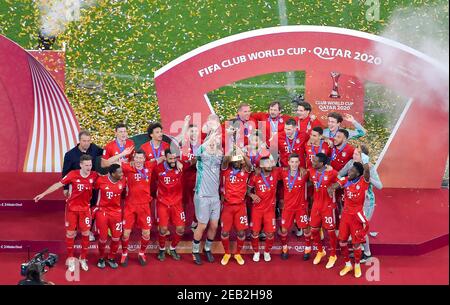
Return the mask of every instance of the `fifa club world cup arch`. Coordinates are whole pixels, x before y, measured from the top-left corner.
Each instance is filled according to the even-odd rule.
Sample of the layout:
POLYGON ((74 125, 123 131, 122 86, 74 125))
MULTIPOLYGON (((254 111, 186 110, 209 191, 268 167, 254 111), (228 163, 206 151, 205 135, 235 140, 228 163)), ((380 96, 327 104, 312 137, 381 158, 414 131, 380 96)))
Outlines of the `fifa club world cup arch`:
POLYGON ((41 172, 61 172, 64 153, 76 145, 79 128, 78 122, 63 90, 47 69, 33 56, 18 45, 0 34, 0 153, 2 157, 0 161, 0 173, 41 172))
MULTIPOLYGON (((208 92, 240 80, 271 73, 304 70, 306 74, 306 99, 313 104, 314 111, 323 119, 323 110, 334 110, 322 105, 334 106, 343 104, 334 102, 332 97, 336 81, 338 90, 345 91, 345 86, 338 86, 343 81, 336 78, 339 74, 353 84, 353 95, 361 94, 362 83, 366 81, 380 84, 406 97, 410 98, 376 164, 381 179, 385 187, 402 188, 440 188, 448 154, 448 72, 438 62, 418 51, 397 42, 378 36, 362 32, 340 28, 316 26, 282 26, 251 31, 227 37, 202 46, 176 59, 155 72, 155 82, 162 123, 168 126, 175 121, 182 121, 185 115, 200 112, 202 122, 213 110, 207 96, 208 92)), ((363 106, 350 103, 356 109, 342 109, 342 112, 355 113, 357 118, 363 106)), ((170 132, 177 133, 172 124, 170 132)), ((353 97, 356 102, 362 99, 353 97)))

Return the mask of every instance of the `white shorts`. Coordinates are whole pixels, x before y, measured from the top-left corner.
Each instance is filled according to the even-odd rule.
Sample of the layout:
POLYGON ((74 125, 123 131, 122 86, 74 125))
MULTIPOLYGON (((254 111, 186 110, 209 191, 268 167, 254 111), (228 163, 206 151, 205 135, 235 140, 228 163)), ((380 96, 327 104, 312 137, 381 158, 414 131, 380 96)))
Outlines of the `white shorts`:
POLYGON ((220 212, 221 208, 220 199, 219 197, 202 197, 195 194, 194 197, 195 215, 199 223, 206 224, 211 220, 219 220, 220 216, 220 212))

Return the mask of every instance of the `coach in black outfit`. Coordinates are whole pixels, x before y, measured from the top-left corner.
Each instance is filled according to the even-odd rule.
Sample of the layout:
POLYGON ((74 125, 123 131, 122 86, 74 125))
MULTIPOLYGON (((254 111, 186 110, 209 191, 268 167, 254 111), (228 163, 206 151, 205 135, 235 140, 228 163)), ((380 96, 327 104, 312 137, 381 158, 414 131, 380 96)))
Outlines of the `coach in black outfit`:
MULTIPOLYGON (((93 160, 93 170, 101 173, 101 169, 99 165, 98 158, 102 156, 104 150, 92 142, 91 135, 88 130, 82 130, 79 134, 79 143, 65 154, 64 159, 62 174, 63 177, 69 173, 70 171, 80 169, 80 165, 79 164, 81 155, 86 154, 90 155, 93 160)), ((69 187, 68 185, 64 187, 64 194, 67 198, 68 195, 69 187)), ((94 193, 91 203, 91 207, 95 202, 96 197, 94 193)))

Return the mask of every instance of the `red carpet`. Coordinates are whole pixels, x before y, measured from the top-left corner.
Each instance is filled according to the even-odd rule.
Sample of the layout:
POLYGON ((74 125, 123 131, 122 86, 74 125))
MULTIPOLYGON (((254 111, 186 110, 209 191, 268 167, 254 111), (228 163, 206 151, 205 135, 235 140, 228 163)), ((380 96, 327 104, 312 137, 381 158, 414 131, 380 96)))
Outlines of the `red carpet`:
MULTIPOLYGON (((186 284, 197 285, 213 284, 217 285, 234 284, 239 285, 262 284, 289 284, 293 285, 308 284, 345 284, 349 285, 408 284, 449 284, 449 247, 447 246, 420 256, 380 256, 380 281, 366 281, 365 272, 369 267, 363 265, 363 275, 359 280, 350 275, 341 278, 338 273, 342 265, 341 258, 332 270, 326 270, 323 263, 317 266, 312 265, 311 261, 305 262, 301 260, 299 256, 291 256, 288 261, 282 261, 277 254, 272 256, 272 262, 262 262, 254 263, 249 255, 245 255, 246 265, 240 266, 232 259, 227 266, 221 266, 219 262, 221 256, 216 255, 216 263, 210 264, 205 262, 203 266, 197 266, 193 264, 189 255, 182 255, 182 260, 177 262, 168 257, 165 262, 159 262, 154 255, 149 257, 149 265, 145 267, 138 266, 136 256, 131 256, 128 267, 115 270, 108 268, 101 270, 94 266, 96 259, 95 255, 90 256, 90 270, 86 272, 81 271, 79 282, 67 282, 65 278, 65 266, 61 261, 47 274, 46 279, 59 284, 96 284, 105 285, 128 284, 145 284, 178 285, 186 284)), ((16 284, 19 280, 20 263, 26 260, 26 254, 1 253, 0 257, 2 273, 0 284, 16 284)))

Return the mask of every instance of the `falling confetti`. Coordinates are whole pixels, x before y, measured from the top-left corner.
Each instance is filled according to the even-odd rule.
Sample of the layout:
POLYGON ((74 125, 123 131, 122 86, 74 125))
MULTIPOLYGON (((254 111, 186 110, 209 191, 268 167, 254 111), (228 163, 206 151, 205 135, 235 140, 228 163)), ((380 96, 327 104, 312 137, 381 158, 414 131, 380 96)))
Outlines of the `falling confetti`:
MULTIPOLYGON (((214 40, 246 31, 280 25, 278 2, 274 0, 229 1, 199 1, 133 0, 121 1, 101 0, 79 1, 41 0, 2 0, 0 7, 0 33, 15 41, 27 49, 36 49, 38 45, 38 33, 43 21, 42 5, 48 5, 54 2, 79 3, 79 12, 73 12, 70 7, 61 8, 71 16, 58 16, 63 22, 59 29, 54 49, 61 49, 64 42, 66 46, 66 94, 72 105, 81 126, 91 130, 97 143, 103 145, 113 137, 113 127, 117 122, 126 121, 131 135, 145 132, 148 122, 160 119, 153 79, 154 71, 187 52, 214 40)), ((432 1, 423 0, 405 1, 386 0, 381 2, 379 20, 368 21, 366 17, 367 6, 361 1, 286 0, 288 24, 337 26, 377 34, 381 34, 396 8, 438 5, 429 17, 447 24, 447 30, 437 34, 443 40, 448 40, 448 2, 440 0, 432 1)), ((268 102, 275 100, 281 101, 287 113, 292 113, 291 93, 285 89, 286 73, 275 73, 241 81, 216 90, 208 94, 214 108, 222 120, 233 117, 238 103, 249 102, 255 111, 266 111, 268 102), (271 85, 263 88, 256 85, 271 85)), ((365 127, 369 133, 360 141, 369 144, 373 163, 384 146, 406 100, 378 86, 367 86, 365 105, 365 127)), ((296 85, 303 85, 305 80, 304 72, 295 72, 296 85)), ((295 93, 303 93, 304 89, 299 87, 295 93)))

